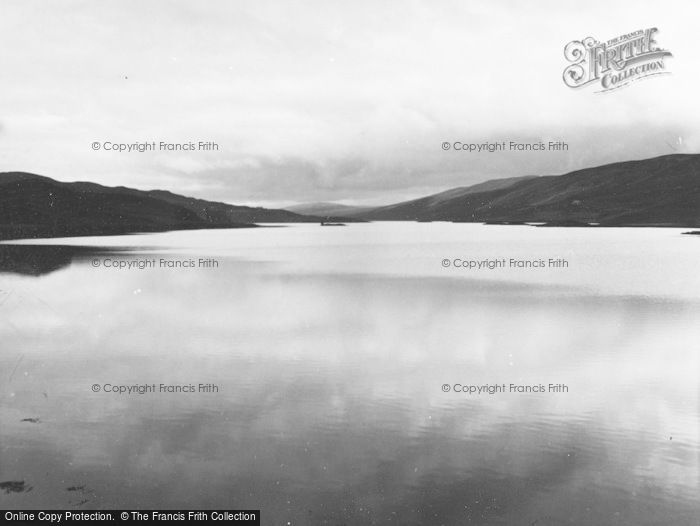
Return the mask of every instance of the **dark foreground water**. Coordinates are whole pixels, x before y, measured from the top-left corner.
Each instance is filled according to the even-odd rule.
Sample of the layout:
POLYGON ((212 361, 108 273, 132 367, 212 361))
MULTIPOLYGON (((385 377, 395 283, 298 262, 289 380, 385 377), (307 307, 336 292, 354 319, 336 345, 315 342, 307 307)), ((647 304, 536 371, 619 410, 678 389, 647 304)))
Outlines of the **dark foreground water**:
POLYGON ((335 228, 301 225, 292 227, 61 240, 62 246, 0 246, 0 484, 0 508, 177 508, 262 509, 263 524, 476 524, 697 525, 700 521, 700 240, 674 229, 572 229, 440 224, 369 224, 335 228), (455 269, 455 260, 484 259, 567 260, 568 268, 455 269), (455 385, 540 386, 564 383, 569 392, 455 393, 455 385), (144 390, 154 384, 157 392, 113 392, 121 387, 144 390), (137 268, 155 258, 158 268, 137 268), (113 268, 121 260, 133 268, 113 268))

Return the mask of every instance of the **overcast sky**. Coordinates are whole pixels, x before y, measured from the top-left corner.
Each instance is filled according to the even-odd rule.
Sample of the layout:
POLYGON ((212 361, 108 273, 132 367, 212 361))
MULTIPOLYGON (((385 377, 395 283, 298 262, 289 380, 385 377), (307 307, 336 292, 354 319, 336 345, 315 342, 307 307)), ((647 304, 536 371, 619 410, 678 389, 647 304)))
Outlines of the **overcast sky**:
POLYGON ((2 1, 0 15, 0 171, 28 171, 67 181, 83 180, 148 189, 159 188, 210 199, 274 206, 313 201, 383 204, 498 177, 532 174, 555 174, 607 162, 679 152, 700 153, 700 36, 697 30, 700 8, 695 1, 554 2, 436 1, 176 1, 2 1), (658 27, 657 44, 675 55, 665 61, 671 74, 655 77, 609 93, 596 93, 596 88, 569 89, 561 80, 566 63, 562 50, 568 42, 590 36, 604 40, 647 27, 658 27), (536 141, 543 139, 569 142, 568 153, 468 153, 442 150, 441 142, 536 141), (217 141, 219 152, 167 152, 121 153, 92 150, 92 142, 182 141, 217 141))

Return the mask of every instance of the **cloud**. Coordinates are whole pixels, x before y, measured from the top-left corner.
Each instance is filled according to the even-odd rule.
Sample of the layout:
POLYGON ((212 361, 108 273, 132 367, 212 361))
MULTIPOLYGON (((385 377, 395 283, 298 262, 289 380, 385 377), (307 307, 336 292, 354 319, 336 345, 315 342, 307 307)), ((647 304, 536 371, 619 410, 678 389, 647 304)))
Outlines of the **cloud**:
POLYGON ((687 153, 692 151, 692 135, 682 126, 660 126, 650 123, 641 123, 633 131, 624 126, 606 128, 592 127, 577 129, 550 129, 540 133, 511 130, 496 134, 480 135, 467 130, 448 136, 435 134, 397 156, 399 144, 385 157, 375 156, 368 150, 341 157, 311 159, 299 156, 265 155, 234 156, 212 162, 203 161, 195 156, 176 158, 161 155, 152 173, 172 178, 170 183, 201 197, 213 196, 231 202, 300 202, 314 200, 374 200, 378 196, 383 204, 419 196, 449 188, 474 184, 487 179, 526 175, 556 175, 600 164, 672 153, 687 153), (443 151, 441 138, 450 143, 506 143, 506 151, 483 152, 443 151), (567 143, 568 151, 508 151, 510 141, 522 144, 535 144, 561 141, 567 143))
POLYGON ((106 184, 168 188, 181 193, 193 191, 202 197, 270 201, 349 199, 389 201, 495 177, 537 173, 559 173, 588 165, 666 152, 682 135, 685 151, 697 151, 699 141, 685 131, 698 126, 700 108, 693 103, 700 77, 687 58, 700 55, 691 17, 679 17, 639 3, 590 2, 583 13, 552 3, 524 9, 515 4, 490 4, 397 2, 345 4, 330 2, 283 6, 272 2, 163 2, 152 12, 133 17, 140 4, 129 2, 62 8, 9 2, 0 27, 0 44, 15 51, 6 57, 0 85, 5 161, 14 168, 43 173, 63 180, 90 179, 106 184), (672 74, 605 95, 567 88, 561 80, 566 42, 590 35, 605 39, 636 29, 625 24, 630 7, 660 28, 658 42, 673 51, 672 74), (443 141, 544 138, 556 137, 571 143, 569 154, 461 155, 440 150, 443 141), (222 145, 219 151, 200 155, 154 154, 119 156, 91 151, 92 140, 122 142, 212 140, 222 145))

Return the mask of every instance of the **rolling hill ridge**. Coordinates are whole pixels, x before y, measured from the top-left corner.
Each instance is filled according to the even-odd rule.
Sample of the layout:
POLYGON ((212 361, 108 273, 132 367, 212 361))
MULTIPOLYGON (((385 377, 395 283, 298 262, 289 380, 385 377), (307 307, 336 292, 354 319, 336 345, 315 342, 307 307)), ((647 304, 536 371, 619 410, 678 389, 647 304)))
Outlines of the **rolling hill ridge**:
POLYGON ((499 179, 464 188, 458 188, 423 198, 377 208, 359 215, 362 219, 373 220, 452 221, 461 222, 540 222, 563 225, 582 225, 594 223, 604 226, 700 226, 700 154, 675 154, 643 160, 620 162, 571 172, 563 175, 499 179))
POLYGON ((122 187, 109 187, 87 182, 64 183, 42 176, 20 172, 0 173, 0 239, 36 238, 111 235, 141 232, 158 232, 170 230, 255 227, 257 222, 318 222, 321 218, 306 216, 283 210, 238 206, 187 197, 164 191, 143 191, 122 187))

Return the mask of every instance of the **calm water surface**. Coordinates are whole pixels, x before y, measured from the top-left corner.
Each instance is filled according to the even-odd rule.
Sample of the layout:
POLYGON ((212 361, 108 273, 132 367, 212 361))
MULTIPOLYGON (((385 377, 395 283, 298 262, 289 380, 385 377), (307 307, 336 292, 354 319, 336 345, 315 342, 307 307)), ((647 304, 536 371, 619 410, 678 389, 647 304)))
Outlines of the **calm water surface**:
POLYGON ((676 229, 570 229, 458 224, 380 223, 321 229, 318 225, 43 241, 40 246, 0 247, 0 482, 18 482, 0 492, 0 508, 261 508, 264 524, 527 524, 645 525, 700 524, 700 239, 676 229), (566 383, 569 393, 504 393, 473 395, 443 391, 442 385, 566 383), (568 268, 470 270, 454 267, 454 259, 567 259, 568 268), (219 268, 122 270, 104 267, 104 260, 135 261, 151 258, 177 260, 216 258, 219 268), (162 384, 217 384, 219 393, 104 393, 104 385, 162 384))

